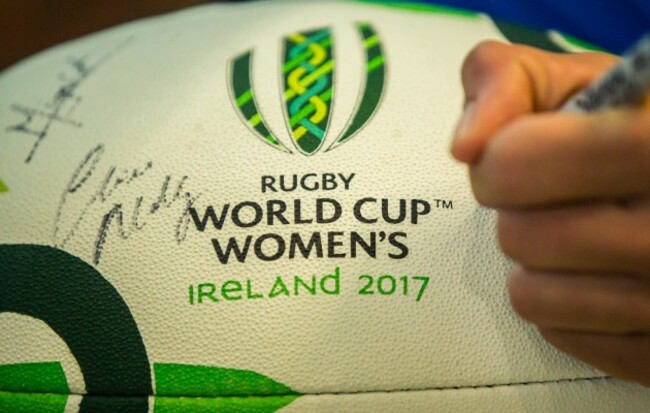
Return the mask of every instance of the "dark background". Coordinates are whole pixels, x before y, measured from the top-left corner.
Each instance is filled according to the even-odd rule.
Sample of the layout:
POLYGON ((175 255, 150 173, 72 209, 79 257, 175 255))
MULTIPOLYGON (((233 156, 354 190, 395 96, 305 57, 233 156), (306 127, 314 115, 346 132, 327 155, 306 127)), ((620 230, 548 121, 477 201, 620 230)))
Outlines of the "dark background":
POLYGON ((650 0, 438 0, 429 2, 486 12, 495 18, 499 18, 541 29, 556 29, 595 44, 609 51, 619 54, 623 52, 645 33, 650 32, 650 0))
MULTIPOLYGON (((203 0, 0 0, 0 70, 31 54, 60 42, 130 20, 168 12, 209 1, 203 0)), ((432 1, 420 0, 424 2, 436 3, 486 12, 496 17, 540 28, 554 28, 591 42, 619 54, 643 33, 650 30, 650 0, 438 0, 432 1)))
POLYGON ((144 17, 168 12, 190 6, 208 2, 204 0, 0 0, 0 70, 17 61, 38 51, 58 43, 120 23, 144 17))

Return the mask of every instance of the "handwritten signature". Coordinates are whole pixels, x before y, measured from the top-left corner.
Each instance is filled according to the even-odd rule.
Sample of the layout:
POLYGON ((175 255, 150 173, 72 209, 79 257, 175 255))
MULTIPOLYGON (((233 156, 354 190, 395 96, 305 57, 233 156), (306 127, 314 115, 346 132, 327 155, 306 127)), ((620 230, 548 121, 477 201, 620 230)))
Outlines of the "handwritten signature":
POLYGON ((137 232, 144 230, 148 222, 164 210, 175 209, 178 213, 174 234, 175 241, 179 244, 185 240, 190 220, 189 210, 201 195, 194 195, 185 189, 189 178, 185 176, 177 177, 167 175, 157 183, 151 175, 154 165, 151 160, 136 168, 125 168, 112 165, 104 165, 102 158, 107 150, 100 144, 90 150, 75 170, 61 197, 55 218, 54 241, 56 246, 62 248, 78 234, 78 229, 83 222, 91 217, 101 216, 97 229, 97 236, 94 242, 93 261, 95 265, 99 264, 110 234, 114 233, 123 239, 127 239, 137 232), (156 196, 149 198, 145 195, 139 195, 131 199, 125 194, 127 186, 141 193, 140 188, 159 187, 156 196), (70 221, 64 218, 71 202, 80 202, 83 207, 72 212, 74 218, 70 221), (64 221, 69 223, 66 227, 64 221))
POLYGON ((35 140, 24 162, 30 164, 43 141, 50 135, 52 127, 56 124, 74 128, 82 128, 82 122, 74 117, 73 112, 81 102, 83 98, 79 91, 80 87, 102 66, 129 43, 132 39, 128 39, 93 62, 89 56, 67 58, 67 67, 59 75, 60 85, 50 99, 41 105, 32 106, 15 103, 10 106, 11 110, 20 116, 20 120, 6 128, 6 132, 27 135, 35 140))

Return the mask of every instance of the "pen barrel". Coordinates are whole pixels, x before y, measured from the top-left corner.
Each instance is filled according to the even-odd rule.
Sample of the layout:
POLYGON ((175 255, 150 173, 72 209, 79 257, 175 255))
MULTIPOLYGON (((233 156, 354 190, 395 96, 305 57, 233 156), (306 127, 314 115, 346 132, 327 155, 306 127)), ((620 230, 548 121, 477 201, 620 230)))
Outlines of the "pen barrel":
POLYGON ((607 108, 613 108, 625 106, 634 106, 640 104, 650 88, 650 34, 641 38, 630 51, 625 54, 620 62, 613 68, 587 88, 569 99, 562 108, 562 111, 576 112, 592 112, 607 108))

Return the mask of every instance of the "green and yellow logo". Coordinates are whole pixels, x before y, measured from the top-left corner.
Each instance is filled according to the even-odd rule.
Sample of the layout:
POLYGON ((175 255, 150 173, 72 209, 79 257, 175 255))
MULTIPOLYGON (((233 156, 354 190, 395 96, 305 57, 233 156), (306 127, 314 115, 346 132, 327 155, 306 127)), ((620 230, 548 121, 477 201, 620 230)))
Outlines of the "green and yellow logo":
MULTIPOLYGON (((282 75, 283 107, 291 142, 298 152, 307 156, 315 154, 323 147, 331 118, 334 89, 335 65, 333 37, 329 28, 317 30, 293 33, 283 39, 282 64, 281 71, 282 75)), ((344 129, 327 148, 328 151, 349 140, 369 121, 377 109, 384 89, 385 77, 385 58, 379 36, 369 23, 357 23, 356 27, 363 43, 365 54, 365 76, 358 101, 353 113, 344 129)), ((234 106, 244 122, 254 133, 260 139, 271 146, 286 153, 293 153, 291 149, 271 130, 259 109, 251 76, 252 69, 253 51, 249 50, 231 60, 228 79, 234 106)))
MULTIPOLYGON (((215 366, 152 362, 139 328, 129 306, 117 290, 98 270, 69 253, 48 246, 23 244, 19 245, 0 244, 0 313, 14 313, 40 320, 49 326, 66 344, 79 365, 86 386, 77 411, 81 413, 102 413, 125 412, 133 413, 242 412, 272 413, 300 398, 299 393, 281 383, 254 371, 215 366)), ((36 360, 28 363, 0 364, 0 412, 65 413, 71 390, 61 363, 56 360, 36 360)))

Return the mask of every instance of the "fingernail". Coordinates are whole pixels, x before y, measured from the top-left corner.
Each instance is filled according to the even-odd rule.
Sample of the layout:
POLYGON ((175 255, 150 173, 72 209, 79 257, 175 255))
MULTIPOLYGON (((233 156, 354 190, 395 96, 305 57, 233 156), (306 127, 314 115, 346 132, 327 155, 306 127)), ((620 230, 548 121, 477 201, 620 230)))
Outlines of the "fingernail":
POLYGON ((465 105, 462 117, 458 123, 455 131, 453 141, 456 142, 465 138, 470 130, 470 127, 473 120, 476 105, 475 101, 470 101, 465 105))

